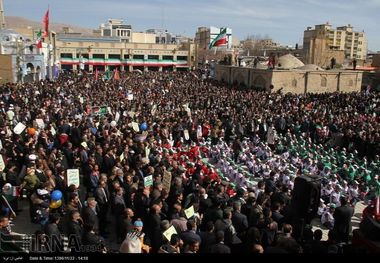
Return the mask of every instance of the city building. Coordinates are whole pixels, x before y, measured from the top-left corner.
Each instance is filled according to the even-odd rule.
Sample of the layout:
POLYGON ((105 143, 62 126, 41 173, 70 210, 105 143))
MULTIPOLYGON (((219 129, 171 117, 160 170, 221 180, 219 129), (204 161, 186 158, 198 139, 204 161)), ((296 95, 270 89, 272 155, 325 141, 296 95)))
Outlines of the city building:
POLYGON ((149 29, 145 31, 147 32, 145 33, 154 34, 155 36, 155 43, 158 44, 180 44, 188 41, 188 38, 184 36, 176 34, 171 34, 173 33, 168 32, 168 30, 158 29, 149 29))
POLYGON ((132 26, 127 24, 125 24, 123 19, 109 19, 107 22, 100 25, 101 36, 104 37, 117 37, 121 39, 122 41, 128 43, 133 41, 131 41, 132 35, 132 26))
POLYGON ((190 42, 179 45, 175 44, 161 44, 138 42, 130 43, 121 41, 119 37, 70 36, 58 35, 56 41, 55 56, 58 60, 62 70, 75 70, 82 69, 88 71, 93 71, 97 68, 99 71, 112 70, 116 68, 122 71, 132 71, 137 69, 143 71, 176 71, 192 69, 195 64, 195 58, 196 54, 194 44, 190 42))
POLYGON ((341 70, 325 70, 315 65, 310 64, 306 65, 292 55, 289 54, 279 58, 279 61, 282 65, 281 69, 267 70, 269 69, 241 67, 221 65, 216 65, 216 72, 215 79, 233 85, 238 85, 258 90, 275 92, 280 90, 284 93, 288 92, 297 94, 312 93, 339 92, 356 92, 361 90, 362 86, 363 71, 341 70), (271 91, 271 85, 273 85, 273 89, 271 91))
POLYGON ((39 80, 39 79, 44 78, 46 73, 44 57, 36 47, 34 42, 13 30, 7 29, 2 29, 0 32, 0 63, 1 67, 0 74, 1 82, 19 82, 39 80))
POLYGON ((364 32, 357 32, 353 31, 353 27, 351 25, 338 27, 334 30, 328 22, 327 24, 315 25, 315 28, 309 27, 304 31, 303 50, 304 48, 305 59, 306 63, 312 63, 324 67, 328 66, 332 57, 336 59, 337 64, 342 64, 346 61, 355 59, 365 61, 367 54, 367 40, 364 32))

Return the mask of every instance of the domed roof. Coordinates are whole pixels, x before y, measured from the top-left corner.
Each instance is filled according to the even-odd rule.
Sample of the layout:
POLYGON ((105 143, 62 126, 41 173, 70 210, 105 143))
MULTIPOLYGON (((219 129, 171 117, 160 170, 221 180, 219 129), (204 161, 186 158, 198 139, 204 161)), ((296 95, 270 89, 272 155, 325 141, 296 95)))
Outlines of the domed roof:
POLYGON ((294 56, 290 54, 286 54, 286 55, 279 57, 277 64, 278 66, 279 64, 279 68, 284 69, 293 69, 298 68, 304 66, 304 63, 294 56))
POLYGON ((324 71, 324 69, 314 64, 308 64, 306 65, 305 65, 301 67, 296 68, 297 70, 312 71, 324 71))

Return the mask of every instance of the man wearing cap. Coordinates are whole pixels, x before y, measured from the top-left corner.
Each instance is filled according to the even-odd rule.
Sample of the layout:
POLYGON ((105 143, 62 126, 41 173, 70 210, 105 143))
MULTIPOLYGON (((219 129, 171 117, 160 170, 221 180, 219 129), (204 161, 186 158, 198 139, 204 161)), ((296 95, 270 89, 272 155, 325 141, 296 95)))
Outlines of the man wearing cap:
POLYGON ((359 202, 360 198, 359 187, 359 183, 355 180, 351 186, 349 186, 348 192, 348 196, 350 201, 352 205, 355 205, 358 200, 359 202))
POLYGON ((142 232, 143 226, 143 222, 139 219, 137 219, 134 223, 134 230, 128 233, 127 234, 125 239, 121 245, 120 249, 120 253, 149 253, 150 247, 144 244, 144 238, 145 234, 142 232))
POLYGON ((339 207, 341 205, 340 202, 341 192, 342 188, 338 183, 335 187, 334 191, 331 193, 330 198, 330 203, 333 203, 337 206, 335 207, 339 207))
POLYGON ((321 221, 322 225, 323 225, 329 229, 333 229, 334 225, 334 218, 333 216, 336 206, 335 204, 331 203, 327 209, 324 210, 326 211, 322 214, 321 219, 321 221))

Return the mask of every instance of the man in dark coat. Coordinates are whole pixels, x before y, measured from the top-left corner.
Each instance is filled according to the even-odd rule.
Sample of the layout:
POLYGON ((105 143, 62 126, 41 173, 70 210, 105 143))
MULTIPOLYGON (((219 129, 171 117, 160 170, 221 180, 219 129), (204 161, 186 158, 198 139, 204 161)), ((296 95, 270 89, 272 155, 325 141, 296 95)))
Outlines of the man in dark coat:
POLYGON ((187 246, 191 244, 194 240, 200 243, 201 243, 201 239, 200 236, 196 233, 197 227, 196 223, 194 220, 190 219, 187 223, 187 231, 181 233, 180 236, 183 241, 185 246, 187 246))
POLYGON ((85 207, 82 211, 82 216, 84 223, 85 224, 94 226, 93 227, 93 229, 95 233, 97 233, 99 229, 99 222, 97 214, 98 214, 97 203, 94 197, 89 197, 87 200, 87 207, 85 207))
POLYGON ((160 211, 161 209, 159 205, 155 204, 151 207, 150 215, 149 213, 148 220, 147 228, 146 232, 151 242, 152 252, 154 253, 158 251, 162 244, 162 240, 161 225, 160 211))
POLYGON ((102 180, 99 181, 99 186, 96 188, 95 193, 95 198, 98 204, 99 210, 99 227, 100 235, 103 235, 102 236, 106 234, 107 216, 108 211, 110 202, 109 203, 110 197, 110 195, 108 190, 107 183, 106 179, 102 180))
POLYGON ((222 231, 218 231, 216 234, 217 244, 212 245, 210 249, 210 253, 217 254, 229 254, 231 253, 231 249, 227 246, 224 243, 224 232, 222 231))
POLYGON ((348 203, 347 197, 343 196, 340 197, 341 206, 335 209, 334 216, 335 221, 333 230, 337 235, 338 242, 348 242, 351 229, 351 219, 354 213, 354 208, 349 206, 348 203))
POLYGON ((214 224, 212 221, 208 221, 210 222, 207 222, 206 229, 204 232, 200 232, 200 236, 202 241, 201 243, 200 250, 201 253, 210 253, 210 247, 215 244, 217 243, 216 240, 216 238, 214 230, 215 230, 214 224))
POLYGON ((61 233, 58 227, 59 222, 60 218, 59 214, 49 214, 49 223, 46 225, 44 230, 46 235, 48 236, 50 240, 59 240, 59 242, 52 242, 53 245, 54 243, 54 247, 52 247, 52 251, 57 252, 62 252, 64 251, 63 240, 63 236, 61 236, 61 233))
POLYGON ((241 239, 244 235, 248 228, 248 221, 247 216, 241 213, 241 202, 237 201, 236 200, 233 204, 233 208, 234 210, 232 216, 232 223, 235 228, 238 235, 241 239))

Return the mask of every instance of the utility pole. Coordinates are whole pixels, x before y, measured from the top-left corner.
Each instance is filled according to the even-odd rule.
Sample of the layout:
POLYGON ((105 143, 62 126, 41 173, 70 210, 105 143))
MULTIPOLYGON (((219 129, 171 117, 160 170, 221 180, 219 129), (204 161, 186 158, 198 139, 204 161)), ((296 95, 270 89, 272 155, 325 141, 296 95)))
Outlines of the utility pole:
POLYGON ((5 22, 4 9, 3 0, 0 0, 0 29, 5 29, 5 22))

